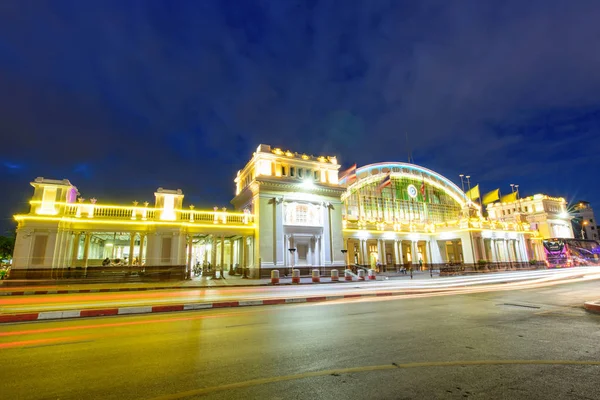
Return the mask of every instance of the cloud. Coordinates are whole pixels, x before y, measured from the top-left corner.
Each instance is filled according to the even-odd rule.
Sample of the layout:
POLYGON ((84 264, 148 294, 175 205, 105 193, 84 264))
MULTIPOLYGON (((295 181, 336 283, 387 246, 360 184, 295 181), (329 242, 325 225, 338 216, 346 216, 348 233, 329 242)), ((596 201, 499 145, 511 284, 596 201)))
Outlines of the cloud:
MULTIPOLYGON (((405 159, 411 149, 417 161, 452 178, 467 171, 490 186, 504 184, 518 176, 532 190, 559 190, 555 178, 570 176, 569 185, 579 186, 582 197, 598 198, 600 191, 589 185, 590 172, 580 171, 598 154, 600 63, 595 40, 600 34, 600 8, 596 1, 462 2, 458 5, 428 0, 410 4, 366 1, 357 2, 219 1, 159 3, 109 2, 42 3, 8 2, 0 11, 0 126, 15 160, 26 160, 28 168, 21 170, 23 183, 37 175, 72 178, 81 189, 119 198, 150 196, 156 185, 181 188, 200 202, 226 204, 233 193, 233 178, 260 142, 314 154, 337 154, 345 164, 405 159)), ((13 190, 27 190, 26 184, 13 190)))

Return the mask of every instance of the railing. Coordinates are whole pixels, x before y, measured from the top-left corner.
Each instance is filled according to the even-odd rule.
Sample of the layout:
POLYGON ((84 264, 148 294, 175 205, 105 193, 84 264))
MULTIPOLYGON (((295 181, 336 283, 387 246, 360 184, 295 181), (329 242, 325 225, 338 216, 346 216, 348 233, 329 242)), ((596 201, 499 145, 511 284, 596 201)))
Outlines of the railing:
POLYGON ((470 219, 464 219, 449 221, 441 224, 439 223, 435 224, 422 221, 400 221, 396 222, 386 221, 376 221, 354 220, 343 219, 343 225, 344 229, 357 229, 385 231, 415 232, 432 233, 446 230, 446 228, 465 229, 475 229, 498 230, 525 232, 532 232, 528 224, 510 223, 497 221, 470 219))
POLYGON ((90 203, 77 203, 73 204, 67 204, 64 208, 64 216, 85 219, 91 219, 96 218, 100 219, 117 220, 144 221, 170 221, 205 224, 250 225, 254 223, 254 216, 248 212, 241 213, 237 212, 218 211, 218 209, 211 211, 189 210, 166 210, 143 206, 113 206, 90 203))

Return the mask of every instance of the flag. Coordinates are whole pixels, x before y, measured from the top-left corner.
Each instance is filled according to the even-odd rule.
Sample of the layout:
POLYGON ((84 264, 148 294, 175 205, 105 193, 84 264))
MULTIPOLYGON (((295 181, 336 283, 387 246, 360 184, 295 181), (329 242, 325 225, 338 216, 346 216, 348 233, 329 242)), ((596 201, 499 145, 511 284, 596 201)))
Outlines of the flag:
POLYGON ((492 203, 500 199, 500 191, 499 189, 495 189, 485 194, 482 199, 482 204, 485 205, 492 203))
POLYGON ((513 193, 506 195, 502 196, 500 200, 503 203, 508 203, 513 202, 517 200, 517 192, 513 192, 513 193))
POLYGON ((477 183, 477 185, 468 191, 466 192, 466 196, 471 200, 475 200, 481 197, 480 196, 479 186, 477 183))
POLYGON ((344 171, 339 175, 339 179, 337 180, 341 180, 345 178, 352 179, 356 177, 357 164, 355 163, 348 169, 344 171))
POLYGON ((425 183, 424 179, 423 179, 421 187, 420 186, 420 191, 423 198, 425 201, 425 183))
POLYGON ((388 173, 383 180, 382 180, 377 188, 378 191, 380 191, 385 187, 391 185, 391 177, 390 173, 388 173))

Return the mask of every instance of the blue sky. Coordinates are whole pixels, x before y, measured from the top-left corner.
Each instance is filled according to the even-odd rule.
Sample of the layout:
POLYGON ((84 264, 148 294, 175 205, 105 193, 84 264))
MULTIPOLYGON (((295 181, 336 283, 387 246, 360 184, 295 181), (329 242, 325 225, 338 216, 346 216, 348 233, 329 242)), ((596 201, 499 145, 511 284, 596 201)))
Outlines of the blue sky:
POLYGON ((315 1, 226 1, 41 1, 8 0, 0 2, 0 130, 3 140, 0 182, 5 190, 0 202, 2 227, 11 228, 11 214, 24 210, 32 188, 27 184, 37 176, 70 179, 85 197, 108 201, 152 201, 156 187, 182 188, 187 202, 201 207, 228 206, 234 192, 233 178, 260 142, 311 154, 335 154, 344 165, 407 160, 406 134, 416 163, 432 169, 459 183, 458 173, 470 174, 485 192, 499 187, 508 193, 510 183, 520 184, 522 195, 542 192, 572 200, 586 199, 599 208, 600 190, 597 184, 600 124, 600 3, 596 1, 383 1, 373 0, 315 1))

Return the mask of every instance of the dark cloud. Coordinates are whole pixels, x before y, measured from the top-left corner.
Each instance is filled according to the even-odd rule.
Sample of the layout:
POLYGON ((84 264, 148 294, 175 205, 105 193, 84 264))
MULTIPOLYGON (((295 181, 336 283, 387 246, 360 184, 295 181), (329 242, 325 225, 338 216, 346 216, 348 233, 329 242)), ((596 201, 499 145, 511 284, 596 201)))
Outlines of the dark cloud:
POLYGON ((346 164, 406 159, 410 149, 416 161, 456 180, 457 173, 469 173, 487 189, 518 182, 525 193, 540 192, 598 200, 600 191, 594 183, 600 131, 600 52, 596 51, 600 32, 600 6, 597 1, 459 2, 421 1, 408 4, 394 1, 217 1, 115 1, 93 2, 61 1, 5 1, 0 4, 0 125, 4 145, 2 184, 13 194, 0 201, 6 215, 16 211, 22 193, 29 195, 28 181, 38 176, 72 179, 85 197, 127 201, 151 200, 156 187, 182 188, 192 202, 202 206, 226 205, 233 193, 233 178, 260 142, 304 152, 335 154, 346 164))

